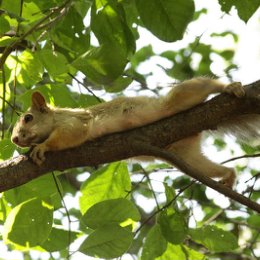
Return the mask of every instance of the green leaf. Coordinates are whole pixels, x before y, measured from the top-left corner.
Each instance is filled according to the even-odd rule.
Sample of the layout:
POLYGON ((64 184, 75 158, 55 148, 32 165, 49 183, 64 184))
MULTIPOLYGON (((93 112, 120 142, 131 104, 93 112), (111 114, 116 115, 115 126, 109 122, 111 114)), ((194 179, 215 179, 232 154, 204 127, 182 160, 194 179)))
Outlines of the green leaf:
POLYGON ((128 56, 131 56, 135 49, 135 45, 134 38, 126 23, 123 9, 122 9, 120 4, 113 0, 107 1, 103 1, 95 0, 91 10, 91 28, 100 43, 100 46, 91 49, 82 55, 73 62, 73 66, 85 74, 89 79, 89 80, 99 84, 110 84, 118 78, 123 72, 128 60, 128 56))
POLYGON ((10 1, 6 0, 5 1, 1 1, 0 3, 1 7, 1 9, 5 10, 9 13, 11 13, 15 15, 19 16, 20 12, 20 0, 14 0, 10 1))
POLYGON ((112 82, 122 74, 127 63, 127 56, 126 49, 119 45, 112 43, 106 43, 97 48, 93 48, 75 60, 72 65, 77 69, 84 73, 90 80, 99 84, 108 84, 112 82))
POLYGON ((100 202, 94 205, 90 208, 88 210, 84 216, 83 215, 83 219, 87 226, 93 229, 95 229, 103 225, 105 225, 111 223, 117 223, 119 224, 130 219, 136 222, 140 220, 140 215, 137 208, 136 207, 132 202, 128 200, 123 198, 118 198, 120 199, 114 199, 103 201, 100 202))
POLYGON ((163 236, 161 230, 160 226, 157 224, 155 225, 154 225, 147 235, 143 248, 141 259, 142 260, 150 260, 162 255, 166 249, 167 247, 167 242, 163 236))
POLYGON ((172 1, 166 0, 136 0, 136 4, 141 18, 146 28, 152 32, 156 36, 160 39, 164 41, 171 42, 182 39, 184 33, 188 24, 192 20, 195 8, 193 0, 176 0, 172 1))
POLYGON ((219 252, 223 252, 232 250, 237 248, 238 246, 238 241, 234 234, 231 233, 218 228, 215 226, 207 226, 202 228, 194 229, 190 229, 189 232, 190 236, 191 235, 192 239, 208 248, 210 251, 219 252))
POLYGON ((80 209, 83 215, 91 206, 97 203, 108 199, 123 198, 129 193, 127 192, 131 190, 131 183, 126 165, 123 161, 118 163, 113 163, 94 172, 82 186, 81 189, 82 196, 80 198, 80 209))
POLYGON ((221 37, 222 39, 227 36, 231 36, 236 43, 238 42, 239 38, 237 34, 231 31, 226 31, 219 33, 215 32, 210 35, 213 37, 221 37))
POLYGON ((167 249, 164 254, 160 257, 156 258, 156 260, 198 260, 205 260, 206 258, 204 255, 192 249, 191 249, 184 245, 175 245, 168 243, 167 248, 167 249))
POLYGON ((55 77, 68 72, 68 62, 64 55, 56 51, 53 51, 49 49, 44 49, 36 53, 39 55, 39 59, 40 59, 45 68, 52 77, 55 77))
POLYGON ((231 9, 232 6, 236 6, 234 7, 237 9, 239 17, 245 22, 249 22, 248 21, 260 6, 260 0, 245 0, 241 1, 227 0, 219 0, 219 4, 221 5, 221 10, 227 13, 229 13, 231 9))
POLYGON ((0 38, 0 47, 5 47, 11 44, 17 40, 19 38, 15 37, 4 36, 0 38))
POLYGON ((66 248, 77 238, 78 234, 79 233, 71 231, 61 229, 59 228, 52 228, 51 232, 48 237, 46 241, 41 245, 42 248, 49 252, 61 251, 62 250, 66 248))
POLYGON ((178 244, 182 243, 184 239, 185 239, 188 232, 188 230, 184 217, 181 213, 176 212, 172 214, 168 214, 168 215, 164 212, 162 213, 161 213, 159 217, 158 222, 160 225, 162 232, 162 233, 166 239, 168 241, 174 244, 178 244))
POLYGON ((126 22, 124 10, 118 2, 114 0, 104 1, 96 0, 92 6, 91 19, 91 28, 98 40, 100 44, 113 44, 125 50, 127 54, 127 56, 132 54, 135 50, 135 43, 133 35, 126 22))
POLYGON ((43 69, 43 67, 38 57, 28 50, 24 50, 20 56, 19 54, 19 60, 21 67, 21 69, 19 75, 17 76, 18 82, 22 85, 30 87, 42 79, 43 69))
POLYGON ((5 160, 9 158, 13 155, 14 152, 16 147, 15 146, 11 141, 10 138, 6 138, 0 141, 0 158, 3 160, 5 160))
POLYGON ((172 186, 168 186, 167 183, 164 183, 165 193, 167 201, 167 203, 168 203, 173 200, 174 197, 175 199, 176 194, 175 190, 172 186))
POLYGON ((116 79, 116 80, 109 84, 105 86, 106 91, 109 92, 113 92, 111 93, 123 91, 124 89, 132 83, 133 79, 129 78, 131 77, 126 77, 120 76, 120 77, 116 79))
POLYGON ((5 220, 6 220, 7 216, 11 210, 11 207, 9 203, 5 200, 4 196, 3 195, 0 199, 0 220, 1 226, 5 220))
POLYGON ((23 3, 22 12, 22 16, 26 21, 27 23, 31 23, 36 21, 42 18, 44 15, 41 11, 41 10, 37 4, 32 1, 27 1, 23 3))
POLYGON ((251 215, 248 219, 247 221, 249 225, 253 226, 254 227, 259 227, 260 225, 260 216, 255 214, 253 215, 251 215))
POLYGON ((32 247, 39 245, 45 241, 48 237, 51 230, 53 218, 53 207, 43 200, 37 199, 33 199, 20 204, 14 208, 10 212, 4 225, 3 236, 5 242, 17 244, 27 248, 32 247))
MULTIPOLYGON (((22 202, 27 201, 33 198, 43 199, 48 197, 53 198, 57 195, 58 197, 58 192, 55 183, 51 174, 47 175, 45 175, 31 181, 23 185, 24 186, 17 187, 14 189, 9 190, 4 193, 7 201, 12 204, 12 206, 20 204, 22 202)), ((60 187, 61 190, 62 188, 59 181, 60 180, 57 180, 58 184, 60 187)))
POLYGON ((82 18, 84 19, 87 14, 87 12, 91 6, 92 2, 92 1, 87 0, 81 1, 82 0, 74 2, 74 7, 76 11, 77 9, 77 13, 80 14, 82 20, 82 18))
POLYGON ((0 35, 2 35, 6 32, 10 30, 10 25, 8 21, 5 17, 6 16, 0 16, 0 35))
POLYGON ((155 55, 154 53, 151 45, 147 45, 149 46, 146 46, 137 51, 131 59, 131 65, 133 69, 136 69, 140 64, 140 63, 145 61, 151 57, 151 56, 155 55))
POLYGON ((95 257, 103 258, 107 259, 108 258, 114 258, 119 257, 127 251, 131 244, 133 239, 133 234, 126 229, 121 227, 116 224, 112 224, 104 226, 99 228, 89 235, 85 241, 82 244, 79 249, 79 251, 87 255, 95 257))
MULTIPOLYGON (((73 53, 75 57, 84 53, 89 49, 90 43, 90 39, 89 30, 85 30, 85 25, 84 27, 82 16, 78 15, 78 11, 74 8, 70 8, 70 9, 67 15, 51 31, 51 39, 60 47, 64 49, 62 52, 69 60, 71 53, 73 53), (74 36, 77 35, 77 37, 74 36)), ((77 7, 84 6, 82 12, 85 13, 88 7, 89 3, 79 1, 75 3, 77 7)))

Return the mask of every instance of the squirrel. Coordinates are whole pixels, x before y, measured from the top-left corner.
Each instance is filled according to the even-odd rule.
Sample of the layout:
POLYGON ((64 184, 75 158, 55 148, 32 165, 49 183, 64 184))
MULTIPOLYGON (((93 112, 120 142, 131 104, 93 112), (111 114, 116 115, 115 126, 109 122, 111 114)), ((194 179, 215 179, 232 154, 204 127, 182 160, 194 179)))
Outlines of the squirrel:
MULTIPOLYGON (((22 115, 14 126, 11 138, 12 142, 18 146, 23 147, 33 147, 30 156, 36 164, 40 165, 45 161, 45 152, 61 150, 78 146, 84 142, 90 140, 112 133, 119 132, 129 129, 145 125, 170 116, 193 107, 203 102, 210 94, 227 92, 238 97, 242 97, 246 94, 240 82, 234 82, 230 84, 224 84, 217 80, 202 77, 185 81, 173 87, 170 91, 168 95, 158 98, 141 96, 137 97, 118 97, 111 101, 81 109, 52 107, 46 103, 45 99, 41 93, 36 91, 32 93, 32 103, 30 108, 22 115)), ((187 162, 197 168, 201 173, 209 177, 221 179, 222 183, 231 188, 235 180, 235 170, 214 163, 202 154, 200 145, 201 133, 173 143, 165 148, 169 151, 175 153, 187 162)))

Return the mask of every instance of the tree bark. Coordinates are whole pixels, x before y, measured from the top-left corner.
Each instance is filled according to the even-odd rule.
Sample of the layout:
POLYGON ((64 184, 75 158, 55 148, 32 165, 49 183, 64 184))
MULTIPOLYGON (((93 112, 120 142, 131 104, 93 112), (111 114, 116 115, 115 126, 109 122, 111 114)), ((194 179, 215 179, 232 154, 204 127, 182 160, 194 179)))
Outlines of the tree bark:
MULTIPOLYGON (((260 115, 260 80, 249 85, 245 86, 246 94, 245 98, 239 98, 226 94, 219 95, 207 102, 201 104, 189 110, 161 120, 149 125, 124 132, 117 133, 102 137, 94 141, 87 142, 76 148, 55 152, 50 152, 46 153, 46 160, 40 167, 34 164, 28 156, 28 154, 22 155, 4 162, 0 164, 0 192, 8 190, 28 182, 42 175, 55 170, 61 171, 66 169, 83 166, 95 166, 102 164, 142 155, 149 155, 145 150, 138 148, 137 143, 142 144, 161 149, 174 142, 205 130, 216 130, 218 126, 226 122, 234 120, 234 118, 241 115, 256 114, 260 115)), ((185 173, 195 178, 195 175, 185 171, 185 173)), ((199 180, 209 186, 205 181, 199 180)), ((176 166, 181 169, 184 167, 176 166)))

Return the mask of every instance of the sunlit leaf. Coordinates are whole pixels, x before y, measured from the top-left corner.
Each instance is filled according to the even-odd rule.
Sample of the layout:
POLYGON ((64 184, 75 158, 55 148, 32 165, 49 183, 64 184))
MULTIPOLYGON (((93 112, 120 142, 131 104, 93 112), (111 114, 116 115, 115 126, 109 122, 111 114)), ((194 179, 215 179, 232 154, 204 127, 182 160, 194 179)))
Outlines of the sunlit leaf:
POLYGON ((32 247, 39 245, 45 241, 48 237, 50 233, 52 225, 53 217, 53 207, 43 200, 37 199, 33 199, 20 204, 14 208, 10 212, 4 225, 3 238, 6 243, 14 243, 27 248, 32 247))
POLYGON ((103 225, 110 223, 117 223, 119 224, 129 219, 130 219, 136 222, 136 221, 140 220, 140 215, 137 208, 136 207, 132 202, 128 200, 123 198, 118 198, 120 199, 115 199, 102 201, 94 205, 90 208, 88 210, 84 216, 83 215, 83 219, 87 226, 93 229, 95 229, 103 225))
POLYGON ((163 236, 161 232, 161 229, 159 225, 157 224, 153 226, 147 235, 143 248, 142 253, 141 260, 150 260, 162 255, 166 249, 167 245, 167 242, 163 236))
POLYGON ((206 226, 201 228, 195 229, 190 229, 189 232, 193 240, 197 242, 202 244, 210 250, 216 252, 223 252, 232 250, 237 248, 238 246, 238 241, 235 235, 230 232, 225 231, 215 226, 206 226))
POLYGON ((76 232, 65 230, 58 228, 52 228, 51 232, 48 237, 46 241, 41 245, 42 248, 49 252, 53 252, 62 250, 66 248, 77 238, 78 234, 77 232, 76 232))
POLYGON ((82 244, 79 249, 79 251, 85 254, 90 256, 108 259, 109 258, 113 258, 120 257, 124 253, 125 253, 131 244, 133 239, 133 234, 126 229, 121 227, 116 224, 112 224, 104 226, 99 228, 89 235, 85 241, 82 244))
POLYGON ((188 232, 187 224, 185 222, 184 216, 180 213, 177 212, 168 214, 168 215, 164 212, 162 213, 161 213, 158 221, 160 225, 162 232, 163 236, 167 239, 166 240, 174 244, 178 244, 182 243, 186 236, 188 232))
POLYGON ((155 0, 136 0, 136 4, 141 18, 146 28, 152 32, 156 36, 162 40, 170 42, 182 39, 184 33, 188 24, 192 19, 194 12, 194 2, 191 0, 173 0, 175 1, 163 0, 159 1, 155 0))
POLYGON ((190 248, 184 245, 175 245, 168 243, 167 248, 163 255, 155 259, 158 260, 200 260, 205 260, 207 259, 205 255, 190 248))
POLYGON ((80 209, 83 214, 93 205, 104 200, 111 199, 120 198, 124 198, 131 189, 131 184, 127 168, 125 163, 122 162, 118 163, 113 163, 105 167, 103 167, 92 174, 82 186, 81 189, 82 196, 80 198, 80 209))

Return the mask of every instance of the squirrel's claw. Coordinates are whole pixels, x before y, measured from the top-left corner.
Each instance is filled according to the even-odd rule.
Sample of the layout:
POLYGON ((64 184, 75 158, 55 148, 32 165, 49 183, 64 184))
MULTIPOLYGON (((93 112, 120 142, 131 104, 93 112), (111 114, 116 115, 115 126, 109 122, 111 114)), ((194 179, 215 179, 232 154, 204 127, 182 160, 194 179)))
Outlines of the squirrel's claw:
POLYGON ((44 154, 46 151, 46 147, 44 143, 40 144, 39 144, 33 148, 32 152, 30 154, 31 159, 32 157, 33 163, 34 161, 37 165, 41 165, 45 160, 45 158, 44 154))
POLYGON ((219 182, 231 189, 233 188, 235 182, 236 176, 234 169, 228 168, 228 170, 226 176, 222 178, 223 179, 219 182))
POLYGON ((234 82, 230 84, 225 87, 224 92, 228 93, 233 94, 237 97, 241 97, 245 96, 245 90, 242 85, 241 82, 234 82))

